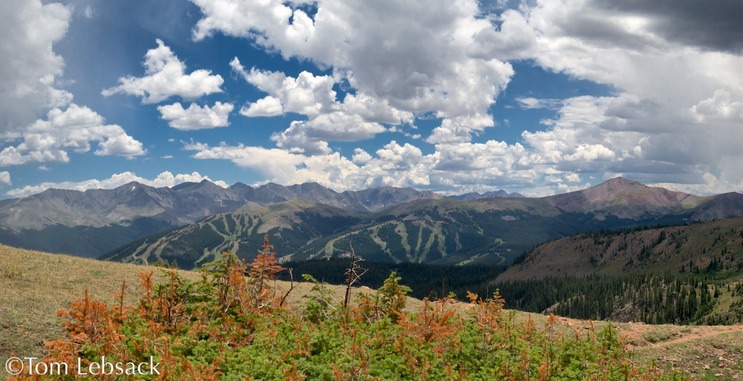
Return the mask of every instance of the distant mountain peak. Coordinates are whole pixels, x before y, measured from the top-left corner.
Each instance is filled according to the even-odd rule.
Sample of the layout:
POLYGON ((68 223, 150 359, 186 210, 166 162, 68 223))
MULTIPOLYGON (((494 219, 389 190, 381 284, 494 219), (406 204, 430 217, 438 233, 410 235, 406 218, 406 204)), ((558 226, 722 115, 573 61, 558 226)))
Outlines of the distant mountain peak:
POLYGON ((297 185, 304 186, 321 187, 325 188, 317 182, 313 181, 309 181, 311 182, 306 182, 301 184, 297 184, 297 185))
POLYGON ((682 192, 672 191, 664 188, 656 187, 652 187, 639 182, 621 177, 616 177, 598 185, 578 192, 591 193, 591 192, 602 193, 609 197, 618 197, 624 195, 631 194, 636 195, 640 194, 653 195, 653 197, 658 197, 672 199, 679 201, 686 198, 701 198, 696 196, 682 192))
POLYGON ((621 177, 616 177, 595 186, 579 191, 588 194, 593 194, 598 197, 603 198, 610 198, 612 199, 628 192, 647 192, 652 191, 653 188, 647 186, 639 182, 621 177))
POLYGON ((640 182, 622 177, 615 177, 604 182, 596 186, 597 187, 603 186, 609 188, 621 190, 624 189, 645 189, 652 188, 640 182))
POLYGON ((471 192, 463 194, 457 195, 447 196, 450 198, 461 200, 473 200, 495 198, 504 198, 511 197, 509 198, 525 197, 521 194, 516 192, 510 193, 502 189, 495 191, 489 191, 482 194, 478 192, 471 192))
POLYGON ((114 188, 115 189, 119 188, 121 189, 125 189, 130 188, 133 186, 139 186, 144 185, 136 181, 131 181, 114 188))
POLYGON ((679 211, 688 208, 698 206, 705 198, 684 193, 671 191, 663 188, 650 187, 639 182, 621 177, 617 177, 586 189, 548 197, 554 205, 565 211, 578 212, 593 212, 600 211, 604 214, 611 214, 624 218, 634 218, 646 213, 657 213, 675 210, 679 211))
MULTIPOLYGON (((135 181, 131 181, 113 189, 113 191, 122 192, 132 192, 137 190, 152 189, 157 189, 142 183, 135 181)), ((106 191, 106 189, 95 189, 91 190, 86 190, 86 192, 91 191, 106 191)))
POLYGON ((612 185, 623 186, 636 186, 638 185, 645 186, 645 185, 637 181, 625 178, 621 176, 620 176, 613 178, 606 181, 602 184, 612 185))
POLYGON ((185 188, 198 186, 209 185, 217 185, 207 179, 204 179, 199 182, 185 182, 172 186, 171 189, 185 188))
POLYGON ((285 188, 285 186, 278 184, 274 182, 269 182, 260 186, 259 188, 285 188))

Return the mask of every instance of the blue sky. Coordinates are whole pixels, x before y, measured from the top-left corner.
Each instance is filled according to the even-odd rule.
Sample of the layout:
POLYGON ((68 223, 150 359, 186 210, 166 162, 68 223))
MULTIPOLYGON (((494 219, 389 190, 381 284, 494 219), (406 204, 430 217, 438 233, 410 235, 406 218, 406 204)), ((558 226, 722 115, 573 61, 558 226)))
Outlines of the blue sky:
POLYGON ((314 181, 339 191, 387 185, 456 193, 502 189, 537 196, 576 190, 619 175, 689 193, 704 194, 743 190, 743 25, 743 6, 738 1, 719 1, 699 7, 693 0, 643 2, 595 0, 527 1, 422 0, 375 2, 356 0, 283 1, 203 0, 123 1, 71 0, 67 1, 9 0, 0 5, 0 64, 0 198, 27 196, 50 187, 75 189, 112 188, 133 180, 160 187, 207 178, 224 186, 239 182, 256 185, 270 181, 286 184, 314 181))

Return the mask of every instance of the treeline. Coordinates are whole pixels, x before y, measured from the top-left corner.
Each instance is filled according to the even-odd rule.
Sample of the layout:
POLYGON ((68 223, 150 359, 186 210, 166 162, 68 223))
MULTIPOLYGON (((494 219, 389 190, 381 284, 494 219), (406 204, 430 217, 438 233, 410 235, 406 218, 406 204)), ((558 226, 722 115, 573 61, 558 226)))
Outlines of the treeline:
MULTIPOLYGON (((491 295, 497 290, 504 296, 507 308, 538 313, 554 313, 561 316, 583 319, 625 321, 639 321, 651 324, 731 324, 743 321, 743 283, 725 283, 710 276, 689 274, 639 274, 607 277, 595 275, 584 278, 548 278, 540 280, 521 281, 493 284, 492 280, 505 270, 506 266, 484 265, 452 266, 408 263, 395 264, 362 261, 361 266, 365 271, 357 284, 376 289, 381 287, 390 273, 395 272, 412 288, 411 296, 418 298, 438 298, 450 296, 466 302, 468 292, 484 295, 491 295), (729 294, 733 301, 727 311, 715 311, 721 293, 729 294)), ((290 270, 295 280, 306 274, 328 284, 345 284, 347 279, 345 273, 351 262, 350 258, 286 263, 285 267, 290 270)), ((288 280, 291 276, 287 270, 278 274, 280 280, 288 280)))
POLYGON ((735 308, 735 304, 727 311, 714 311, 719 298, 723 292, 735 294, 730 285, 705 277, 696 277, 671 274, 637 274, 618 277, 608 277, 595 275, 583 278, 548 278, 540 280, 516 281, 496 284, 506 301, 506 307, 533 312, 551 312, 558 315, 582 319, 625 321, 640 321, 651 324, 730 324, 743 321, 743 309, 735 308))
MULTIPOLYGON (((393 270, 409 284, 413 289, 410 295, 416 298, 440 298, 454 293, 459 300, 466 300, 468 291, 482 295, 491 295, 496 289, 488 284, 507 268, 506 266, 492 265, 470 265, 464 266, 405 263, 395 264, 363 261, 359 263, 366 271, 360 279, 358 284, 375 289, 379 288, 393 270)), ((322 282, 330 284, 346 284, 346 278, 345 271, 349 266, 351 259, 343 259, 318 260, 284 263, 284 267, 291 269, 295 279, 300 279, 302 274, 307 274, 322 282)), ((279 272, 279 280, 289 280, 289 271, 279 272)))

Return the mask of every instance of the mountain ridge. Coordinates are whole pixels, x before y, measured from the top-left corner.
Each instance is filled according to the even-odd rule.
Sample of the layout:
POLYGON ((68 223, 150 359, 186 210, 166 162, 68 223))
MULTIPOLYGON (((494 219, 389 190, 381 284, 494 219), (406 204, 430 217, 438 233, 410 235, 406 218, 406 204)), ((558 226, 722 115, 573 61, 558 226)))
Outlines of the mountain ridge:
POLYGON ((299 199, 308 199, 360 213, 372 213, 382 208, 419 198, 439 197, 427 191, 418 191, 411 188, 385 188, 339 193, 314 183, 309 183, 286 186, 270 183, 255 188, 239 182, 225 189, 207 180, 196 183, 183 183, 173 187, 154 187, 136 182, 129 182, 113 189, 91 189, 83 191, 60 189, 48 189, 32 196, 0 202, 0 243, 7 243, 24 248, 67 253, 84 256, 98 256, 130 241, 192 223, 198 220, 215 214, 232 212, 251 202, 263 205, 269 205, 299 199), (66 243, 55 244, 58 239, 66 243), (39 236, 47 238, 40 241, 39 236))
MULTIPOLYGON (((209 217, 189 227, 174 230, 166 236, 153 237, 157 242, 154 259, 165 261, 179 260, 179 265, 189 268, 195 264, 183 260, 179 256, 217 258, 226 247, 249 261, 257 252, 260 242, 254 233, 268 234, 284 262, 345 256, 353 249, 358 256, 370 261, 452 264, 482 263, 487 264, 508 264, 521 253, 545 241, 570 235, 600 229, 632 228, 644 225, 676 225, 704 219, 723 207, 741 205, 739 209, 727 209, 727 213, 743 216, 743 195, 705 198, 645 186, 638 183, 620 179, 599 186, 567 194, 540 198, 496 197, 471 200, 459 200, 451 198, 418 199, 396 205, 372 214, 360 215, 344 210, 345 215, 330 213, 320 218, 310 210, 291 209, 293 219, 284 219, 282 224, 276 224, 275 215, 262 214, 256 210, 246 214, 243 210, 209 217), (332 234, 315 234, 318 225, 329 225, 328 229, 332 234), (246 221, 250 221, 253 232, 245 231, 246 221), (574 200, 587 200, 578 209, 574 200)), ((143 252, 152 253, 154 242, 139 241, 107 254, 104 258, 125 261, 139 261, 143 252)), ((289 207, 277 203, 276 207, 289 207)))
MULTIPOLYGON (((131 182, 110 190, 99 189, 82 191, 49 189, 33 196, 0 202, 0 242, 26 248, 88 256, 99 256, 135 240, 187 225, 211 216, 234 212, 248 204, 269 205, 301 199, 333 206, 352 213, 382 220, 400 215, 403 220, 395 228, 400 229, 408 222, 406 229, 435 233, 436 247, 461 247, 455 230, 467 237, 469 218, 485 216, 487 226, 510 229, 499 221, 516 220, 525 216, 553 217, 562 214, 598 220, 610 227, 614 220, 639 220, 663 223, 663 216, 672 216, 671 223, 686 220, 710 219, 743 214, 743 195, 733 193, 721 196, 700 197, 646 186, 627 179, 617 178, 587 189, 563 194, 538 198, 520 197, 499 192, 481 195, 478 199, 473 193, 461 198, 443 196, 433 192, 404 188, 384 187, 353 191, 337 192, 315 183, 308 183, 285 186, 273 183, 252 187, 238 182, 225 189, 207 180, 196 183, 185 183, 172 187, 156 188, 136 182, 131 182), (454 229, 450 238, 438 235, 444 226, 454 229), (448 209, 446 215, 434 213, 433 208, 448 209), (428 213, 426 222, 421 220, 412 225, 412 221, 428 213), (438 218, 449 219, 446 223, 438 218)), ((390 259, 429 258, 426 249, 414 255, 411 248, 404 257, 388 255, 390 259)), ((374 228, 386 233, 388 225, 381 221, 374 228)), ((574 231, 553 229, 557 235, 574 231)), ((439 254, 444 256, 452 250, 438 249, 439 254)), ((552 234, 537 236, 541 238, 552 238, 552 234)), ((431 247, 432 243, 424 242, 422 247, 431 247)))

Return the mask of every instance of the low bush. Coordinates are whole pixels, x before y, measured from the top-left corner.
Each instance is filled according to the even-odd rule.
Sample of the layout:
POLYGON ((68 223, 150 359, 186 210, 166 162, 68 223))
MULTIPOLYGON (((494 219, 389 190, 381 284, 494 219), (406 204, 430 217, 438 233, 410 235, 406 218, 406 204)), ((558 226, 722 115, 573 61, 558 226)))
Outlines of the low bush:
MULTIPOLYGON (((85 377, 74 372, 79 361, 84 365, 96 362, 103 356, 112 363, 142 363, 151 360, 159 365, 156 373, 145 375, 102 375, 96 379, 211 380, 630 380, 681 379, 680 375, 665 375, 653 367, 642 367, 635 362, 614 328, 609 325, 599 331, 590 330, 583 333, 559 334, 555 328, 558 319, 551 315, 543 327, 528 319, 523 321, 504 309, 504 301, 497 293, 484 299, 470 293, 468 305, 449 299, 425 300, 415 312, 405 308, 406 295, 409 291, 394 272, 376 292, 361 295, 346 306, 332 298, 325 285, 307 277, 317 283, 303 305, 289 308, 270 285, 281 269, 266 242, 267 248, 250 267, 230 253, 210 264, 199 281, 186 281, 171 271, 167 283, 153 284, 152 273, 141 274, 142 290, 138 305, 125 305, 123 295, 111 305, 92 300, 86 295, 60 314, 68 319, 65 324, 66 338, 46 343, 48 354, 42 361, 48 364, 69 363, 70 373, 42 377, 63 380, 85 377)), ((24 374, 17 379, 37 379, 40 375, 24 374)))

